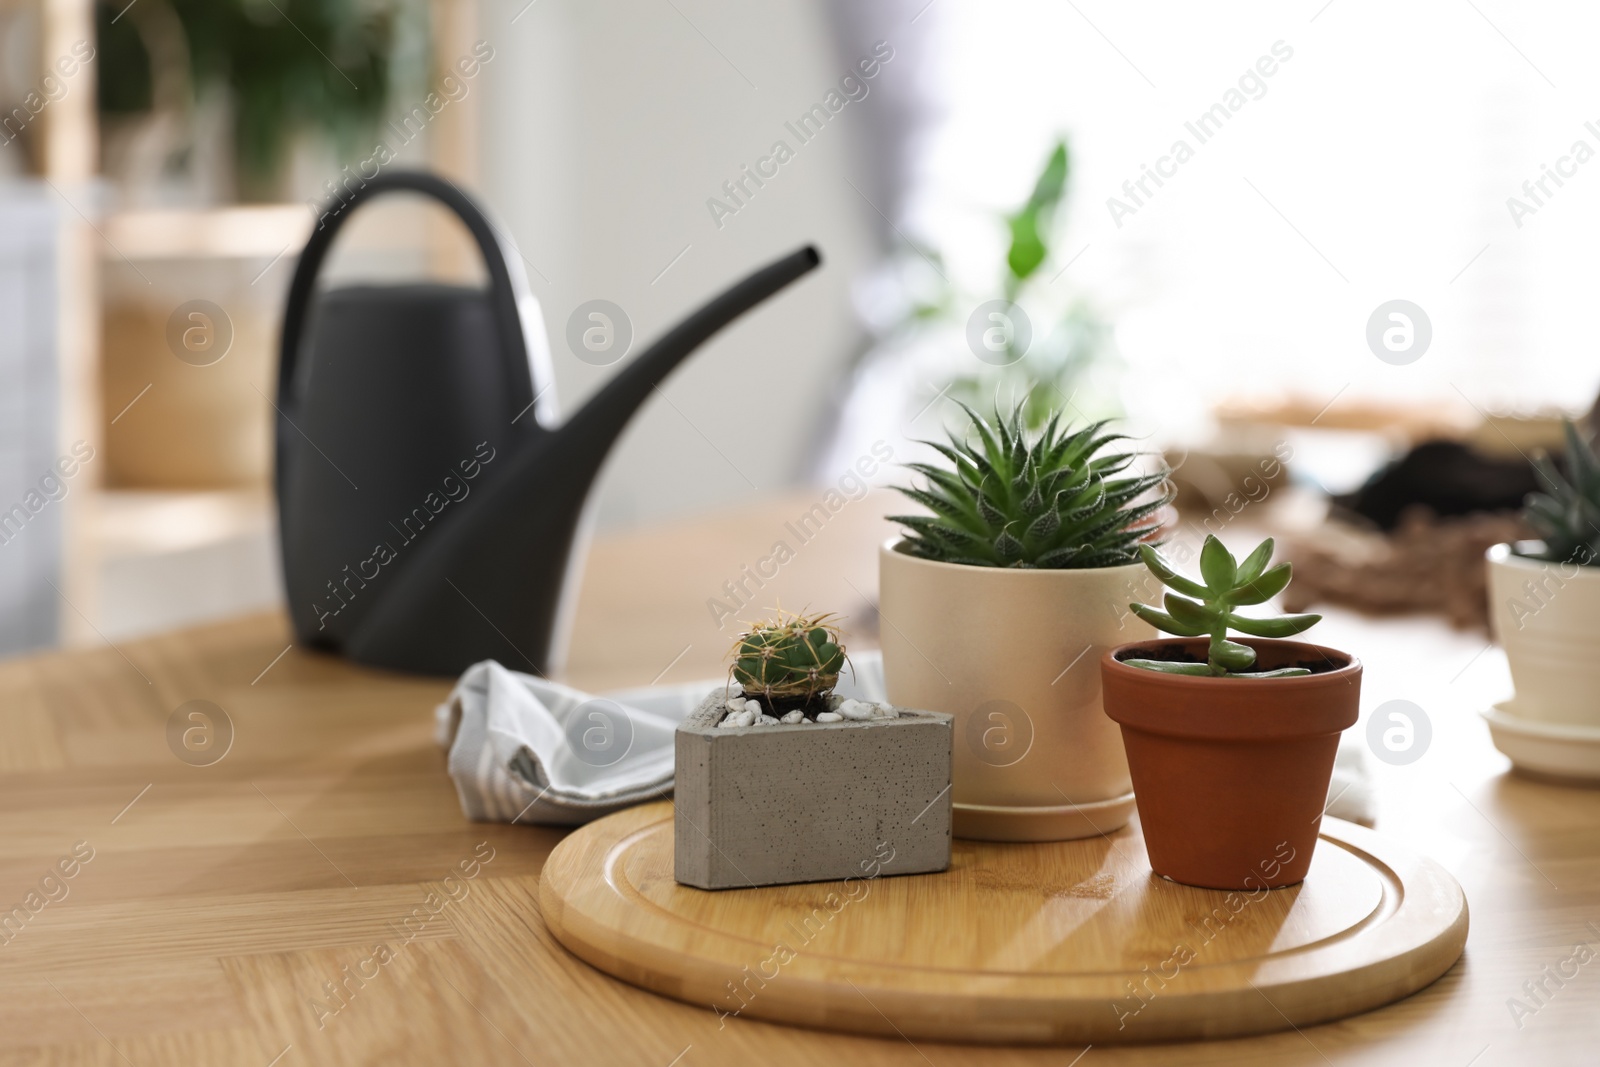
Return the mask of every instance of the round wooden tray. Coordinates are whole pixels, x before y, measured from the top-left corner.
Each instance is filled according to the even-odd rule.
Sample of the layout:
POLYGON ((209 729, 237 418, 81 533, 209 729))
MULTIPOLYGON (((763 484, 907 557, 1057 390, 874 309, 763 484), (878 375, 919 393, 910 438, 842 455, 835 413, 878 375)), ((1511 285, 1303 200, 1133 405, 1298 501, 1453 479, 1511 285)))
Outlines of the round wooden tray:
POLYGON ((1325 818, 1310 875, 1299 887, 1237 894, 1181 886, 1151 874, 1136 827, 1093 839, 1035 845, 956 840, 951 868, 943 873, 711 892, 680 886, 673 880, 673 808, 666 802, 619 811, 572 833, 550 855, 542 876, 541 903, 548 928, 576 956, 627 982, 710 1010, 816 1028, 965 1042, 1032 1043, 1173 1040, 1257 1033, 1331 1020, 1390 1003, 1430 983, 1458 960, 1468 933, 1467 905, 1460 887, 1441 866, 1360 826, 1325 818))

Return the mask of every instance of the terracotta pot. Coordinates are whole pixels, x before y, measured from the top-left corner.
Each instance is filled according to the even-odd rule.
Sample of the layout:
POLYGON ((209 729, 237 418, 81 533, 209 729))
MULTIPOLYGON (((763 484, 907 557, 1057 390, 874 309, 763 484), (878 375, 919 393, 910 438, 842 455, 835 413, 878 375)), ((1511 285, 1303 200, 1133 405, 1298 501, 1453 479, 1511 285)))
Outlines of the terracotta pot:
POLYGON ((1502 543, 1487 551, 1490 616, 1495 636, 1506 652, 1516 695, 1507 710, 1521 718, 1569 725, 1600 726, 1600 602, 1600 567, 1534 558, 1544 547, 1542 542, 1519 542, 1515 547, 1502 543))
POLYGON ((955 717, 952 787, 954 833, 957 837, 1009 841, 1047 841, 1099 836, 1126 824, 1135 806, 1120 731, 1103 713, 1097 661, 1106 648, 1155 635, 1154 629, 1128 612, 1128 602, 1152 596, 1148 571, 1141 565, 1075 570, 1023 570, 937 563, 900 553, 895 539, 880 548, 880 630, 887 698, 895 704, 949 713, 955 717))
POLYGON ((1155 872, 1180 883, 1215 889, 1277 888, 1301 882, 1310 866, 1341 731, 1357 722, 1361 667, 1355 658, 1333 649, 1297 641, 1234 638, 1258 651, 1258 670, 1300 665, 1332 667, 1311 675, 1269 679, 1222 678, 1173 675, 1132 667, 1120 661, 1126 658, 1162 658, 1157 650, 1181 648, 1193 659, 1204 660, 1207 641, 1203 637, 1139 642, 1111 650, 1101 660, 1106 714, 1121 725, 1149 859, 1155 872))

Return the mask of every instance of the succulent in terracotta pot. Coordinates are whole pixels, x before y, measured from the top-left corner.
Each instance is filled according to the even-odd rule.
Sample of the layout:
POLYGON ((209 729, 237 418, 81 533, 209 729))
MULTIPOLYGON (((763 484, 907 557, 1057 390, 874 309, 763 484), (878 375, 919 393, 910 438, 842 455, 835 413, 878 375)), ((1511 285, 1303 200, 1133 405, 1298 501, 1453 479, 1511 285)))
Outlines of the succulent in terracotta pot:
POLYGON ((1264 602, 1286 588, 1293 572, 1287 563, 1268 569, 1274 545, 1268 538, 1240 563, 1215 537, 1208 537, 1201 553, 1201 581, 1186 578, 1148 547, 1141 553, 1150 572, 1170 589, 1162 609, 1132 604, 1137 615, 1177 637, 1128 643, 1106 653, 1100 662, 1106 715, 1120 725, 1151 865, 1156 873, 1185 884, 1221 889, 1275 888, 1301 882, 1311 862, 1341 732, 1358 720, 1361 665, 1351 654, 1288 638, 1318 622, 1316 614, 1255 619, 1235 609, 1264 602), (1230 630, 1254 636, 1232 640, 1230 630))
POLYGON ((1138 555, 1138 544, 1158 533, 1158 516, 1168 501, 1164 467, 1138 470, 1139 454, 1114 447, 1124 437, 1097 423, 1075 427, 1052 415, 1037 434, 1027 431, 1021 407, 988 420, 963 404, 970 424, 946 442, 927 442, 947 464, 909 464, 924 483, 901 490, 928 513, 893 516, 906 532, 880 548, 880 631, 887 696, 896 703, 955 715, 953 794, 956 836, 995 840, 1030 841, 1095 837, 1123 825, 1133 813, 1133 793, 1120 735, 1102 713, 1097 659, 1108 647, 1155 634, 1151 626, 1122 606, 1149 581, 1138 555))

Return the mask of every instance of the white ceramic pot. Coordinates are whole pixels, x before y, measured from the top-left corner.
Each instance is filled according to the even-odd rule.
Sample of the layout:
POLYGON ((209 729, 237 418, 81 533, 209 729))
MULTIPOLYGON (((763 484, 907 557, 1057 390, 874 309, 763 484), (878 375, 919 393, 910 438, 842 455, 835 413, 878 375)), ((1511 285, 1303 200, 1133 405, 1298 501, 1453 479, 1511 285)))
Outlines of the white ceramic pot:
POLYGON ((894 704, 951 713, 955 718, 952 788, 954 834, 959 837, 1015 841, 1061 840, 1096 836, 1122 826, 1132 814, 1134 801, 1120 730, 1102 711, 1099 658, 1110 647, 1155 636, 1156 630, 1129 612, 1128 603, 1155 595, 1155 583, 1142 564, 1075 570, 989 568, 927 561, 897 551, 898 538, 880 548, 880 632, 887 697, 894 704))
MULTIPOLYGON (((1487 555, 1490 614, 1495 636, 1506 652, 1516 693, 1511 709, 1524 718, 1553 723, 1600 726, 1600 567, 1551 562, 1515 553, 1510 544, 1492 546, 1487 555)), ((1520 542, 1525 553, 1539 550, 1538 542, 1520 542)))

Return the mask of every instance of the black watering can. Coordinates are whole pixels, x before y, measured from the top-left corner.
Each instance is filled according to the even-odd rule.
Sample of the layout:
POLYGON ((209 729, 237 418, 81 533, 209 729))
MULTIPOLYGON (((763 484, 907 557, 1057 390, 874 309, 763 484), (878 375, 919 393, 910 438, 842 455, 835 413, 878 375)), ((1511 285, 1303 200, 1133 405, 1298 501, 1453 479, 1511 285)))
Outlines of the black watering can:
POLYGON ((300 642, 374 665, 435 674, 457 674, 476 661, 494 658, 516 669, 545 673, 559 661, 578 525, 594 477, 628 420, 668 373, 723 326, 819 265, 819 254, 808 246, 763 267, 705 304, 627 364, 578 413, 555 427, 550 363, 543 325, 514 253, 507 255, 485 215, 456 186, 426 173, 394 172, 371 179, 313 234, 299 260, 285 310, 276 409, 276 486, 289 611, 300 642), (395 189, 426 194, 444 203, 467 224, 488 266, 489 289, 430 284, 342 287, 313 298, 315 277, 334 237, 354 206, 395 189))

